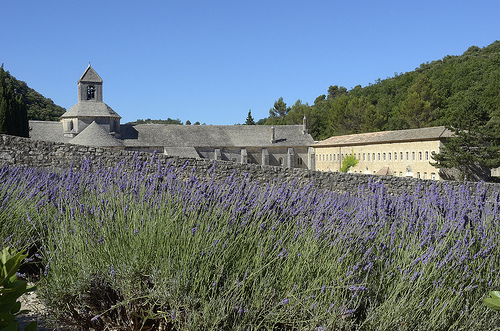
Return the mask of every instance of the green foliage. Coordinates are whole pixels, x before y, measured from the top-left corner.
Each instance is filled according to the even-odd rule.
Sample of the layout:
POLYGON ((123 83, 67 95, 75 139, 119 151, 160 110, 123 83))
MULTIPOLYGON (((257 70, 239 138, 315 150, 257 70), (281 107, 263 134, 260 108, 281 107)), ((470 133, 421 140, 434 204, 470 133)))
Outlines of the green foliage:
POLYGON ((282 125, 286 124, 285 116, 289 113, 290 109, 286 104, 283 99, 283 97, 281 97, 276 101, 274 102, 274 106, 269 111, 269 116, 265 123, 267 125, 282 125))
POLYGON ((495 168, 500 166, 500 133, 497 123, 497 117, 491 116, 489 111, 483 102, 479 92, 472 89, 460 92, 449 99, 453 101, 453 105, 445 118, 447 128, 454 132, 454 136, 446 141, 440 153, 433 156, 435 166, 441 168, 457 168, 461 173, 464 179, 469 178, 481 168, 495 168))
POLYGON ((490 296, 489 298, 485 298, 483 299, 483 303, 488 307, 496 311, 500 311, 500 291, 491 291, 489 292, 490 296))
POLYGON ((443 59, 422 64, 413 71, 405 73, 395 73, 393 77, 385 79, 377 79, 374 84, 363 87, 359 85, 349 90, 342 86, 335 85, 328 88, 327 95, 319 95, 312 106, 304 105, 297 110, 293 107, 289 110, 281 97, 274 105, 265 124, 298 124, 296 112, 308 114, 308 129, 314 139, 319 140, 332 136, 368 132, 417 128, 447 124, 448 114, 460 106, 460 94, 472 89, 481 97, 481 102, 490 116, 500 108, 500 41, 496 41, 483 49, 473 45, 461 56, 447 56, 443 59))
POLYGON ((248 115, 245 122, 245 125, 254 125, 256 124, 254 120, 254 119, 251 114, 251 110, 249 110, 248 115))
POLYGON ((2 65, 0 68, 0 133, 26 137, 29 137, 29 132, 27 114, 27 109, 23 99, 22 95, 18 94, 14 88, 12 79, 8 84, 5 78, 6 74, 2 65))
POLYGON ((171 124, 182 125, 183 123, 178 119, 174 119, 168 118, 165 120, 157 119, 159 120, 154 120, 147 118, 149 119, 143 120, 144 119, 139 119, 133 122, 129 122, 125 124, 129 124, 132 125, 145 124, 171 124))
MULTIPOLYGON (((17 300, 25 293, 34 290, 34 287, 27 287, 26 281, 22 280, 18 280, 16 274, 22 262, 27 255, 24 255, 20 252, 14 254, 10 248, 4 248, 1 253, 0 260, 0 326, 1 330, 18 330, 18 321, 16 321, 16 317, 26 312, 25 310, 21 311, 21 303, 17 300)), ((34 320, 23 330, 27 331, 36 330, 37 324, 34 320)))
MULTIPOLYGON (((21 81, 10 75, 9 71, 4 71, 4 79, 6 84, 12 86, 13 90, 19 99, 21 99, 25 106, 26 115, 22 114, 30 120, 58 121, 60 116, 65 113, 65 109, 54 104, 52 100, 43 96, 34 90, 28 87, 24 81, 21 81)), ((22 129, 26 131, 26 128, 22 129)))
POLYGON ((43 252, 42 298, 53 315, 78 322, 78 329, 155 330, 161 322, 164 330, 315 330, 321 327, 328 330, 490 330, 500 322, 500 316, 482 304, 484 293, 499 286, 496 268, 500 248, 494 235, 500 231, 496 203, 477 194, 472 198, 464 187, 441 195, 432 190, 422 192, 422 199, 410 192, 397 196, 386 194, 383 186, 374 183, 349 194, 300 187, 290 184, 258 187, 250 181, 235 181, 231 176, 219 182, 206 177, 195 178, 189 169, 172 171, 172 167, 150 162, 155 174, 144 171, 145 160, 139 160, 135 171, 125 167, 70 170, 62 174, 22 168, 4 168, 0 175, 1 224, 0 231, 3 242, 27 242, 35 233, 43 252), (463 226, 465 214, 473 221, 463 226))
POLYGON ((359 162, 355 157, 354 153, 353 152, 349 155, 347 155, 343 157, 341 168, 341 172, 346 173, 348 172, 350 168, 356 166, 358 163, 359 162))

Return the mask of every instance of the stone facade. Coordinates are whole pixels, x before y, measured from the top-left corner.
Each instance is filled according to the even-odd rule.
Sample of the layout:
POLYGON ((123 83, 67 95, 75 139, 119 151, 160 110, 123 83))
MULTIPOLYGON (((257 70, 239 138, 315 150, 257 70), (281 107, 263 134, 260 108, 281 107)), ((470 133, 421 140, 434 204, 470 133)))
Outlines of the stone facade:
POLYGON ((429 163, 432 162, 432 155, 440 152, 444 140, 452 134, 443 127, 433 127, 433 128, 393 131, 334 137, 314 144, 316 159, 316 170, 336 172, 340 171, 343 158, 353 153, 358 163, 348 171, 354 173, 388 175, 421 179, 430 179, 437 180, 442 179, 443 173, 429 163))
POLYGON ((309 154, 309 146, 315 142, 307 131, 305 117, 302 125, 284 125, 279 127, 238 125, 227 126, 207 125, 164 125, 160 124, 120 125, 121 117, 103 101, 103 81, 90 64, 78 81, 78 102, 61 116, 59 124, 40 121, 30 121, 30 137, 35 140, 67 143, 96 148, 105 147, 129 151, 156 152, 171 156, 177 156, 229 161, 245 164, 269 165, 291 168, 313 169, 309 154))

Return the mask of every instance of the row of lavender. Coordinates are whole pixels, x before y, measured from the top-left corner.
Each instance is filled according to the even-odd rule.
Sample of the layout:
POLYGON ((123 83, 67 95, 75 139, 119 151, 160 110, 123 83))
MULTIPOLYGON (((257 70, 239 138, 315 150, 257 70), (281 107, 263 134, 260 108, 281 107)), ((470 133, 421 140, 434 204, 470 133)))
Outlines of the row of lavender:
MULTIPOLYGON (((0 201, 1 239, 4 244, 27 248, 43 267, 40 294, 56 317, 67 322, 95 328, 129 325, 156 327, 165 326, 181 330, 259 328, 345 329, 356 328, 381 330, 478 329, 491 329, 500 324, 500 319, 480 301, 488 291, 499 288, 499 248, 497 244, 500 214, 499 195, 475 194, 473 199, 466 188, 440 195, 434 190, 395 196, 388 195, 381 184, 371 183, 355 192, 341 194, 293 184, 260 186, 230 177, 223 182, 214 182, 210 174, 201 179, 185 169, 158 165, 156 172, 144 171, 144 164, 138 161, 134 171, 124 171, 120 165, 112 169, 99 168, 84 162, 81 168, 55 173, 28 168, 5 167, 0 169, 0 201)), ((482 192, 481 183, 475 192, 482 192)))

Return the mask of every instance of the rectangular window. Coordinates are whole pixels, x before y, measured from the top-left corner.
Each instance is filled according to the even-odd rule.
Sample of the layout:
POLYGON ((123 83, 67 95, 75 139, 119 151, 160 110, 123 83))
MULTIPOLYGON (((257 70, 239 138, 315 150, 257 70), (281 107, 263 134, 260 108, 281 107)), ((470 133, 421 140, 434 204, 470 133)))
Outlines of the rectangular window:
POLYGON ((427 151, 425 151, 425 160, 428 161, 429 159, 429 152, 427 151))
POLYGON ((386 153, 383 153, 383 161, 386 161, 386 153))
POLYGON ((419 161, 422 161, 422 152, 420 152, 418 153, 419 157, 419 161))
POLYGON ((331 162, 333 157, 331 153, 330 155, 330 160, 331 162))
POLYGON ((421 178, 420 173, 421 172, 417 172, 417 178, 421 179, 419 178, 421 178))
POLYGON ((394 152, 394 161, 397 161, 397 152, 394 152))
POLYGON ((424 179, 427 179, 427 172, 424 172, 424 179))
POLYGON ((415 152, 412 152, 412 160, 415 161, 415 152))
POLYGON ((400 160, 403 161, 403 152, 400 152, 400 160))
POLYGON ((358 153, 358 160, 361 160, 361 153, 358 153))
POLYGON ((401 173, 400 171, 399 176, 402 177, 403 175, 402 171, 401 173))
POLYGON ((379 152, 377 155, 378 156, 378 160, 379 162, 381 158, 381 154, 379 152))
POLYGON ((333 160, 336 161, 336 155, 334 153, 333 158, 333 160))
POLYGON ((432 180, 436 180, 436 174, 435 173, 431 173, 431 178, 432 180))
POLYGON ((364 152, 363 154, 363 161, 365 161, 365 158, 366 154, 364 152))
POLYGON ((367 161, 370 161, 370 153, 368 153, 367 156, 367 161))
POLYGON ((373 153, 372 158, 373 161, 377 160, 375 158, 375 153, 373 153))
POLYGON ((406 161, 409 161, 409 152, 406 152, 406 161))

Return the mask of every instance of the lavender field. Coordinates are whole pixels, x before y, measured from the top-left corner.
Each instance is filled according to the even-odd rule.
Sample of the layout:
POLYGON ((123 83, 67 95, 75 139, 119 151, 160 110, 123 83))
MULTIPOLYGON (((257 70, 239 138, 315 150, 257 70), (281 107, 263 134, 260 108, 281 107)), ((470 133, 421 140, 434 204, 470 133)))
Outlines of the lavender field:
POLYGON ((31 276, 39 276, 39 294, 55 319, 84 328, 104 329, 114 327, 135 330, 475 330, 491 330, 500 326, 499 315, 485 306, 481 301, 490 290, 499 289, 500 251, 498 240, 500 229, 500 195, 488 198, 480 192, 471 198, 466 187, 460 191, 439 195, 433 190, 397 196, 386 195, 384 187, 375 182, 354 192, 342 194, 289 184, 264 187, 230 177, 224 182, 212 182, 210 170, 204 178, 196 178, 186 169, 157 165, 154 156, 147 166, 137 161, 134 172, 119 166, 111 170, 88 165, 60 173, 27 168, 0 167, 0 214, 2 247, 9 246, 30 251, 31 276), (158 171, 145 171, 153 165, 158 171))

